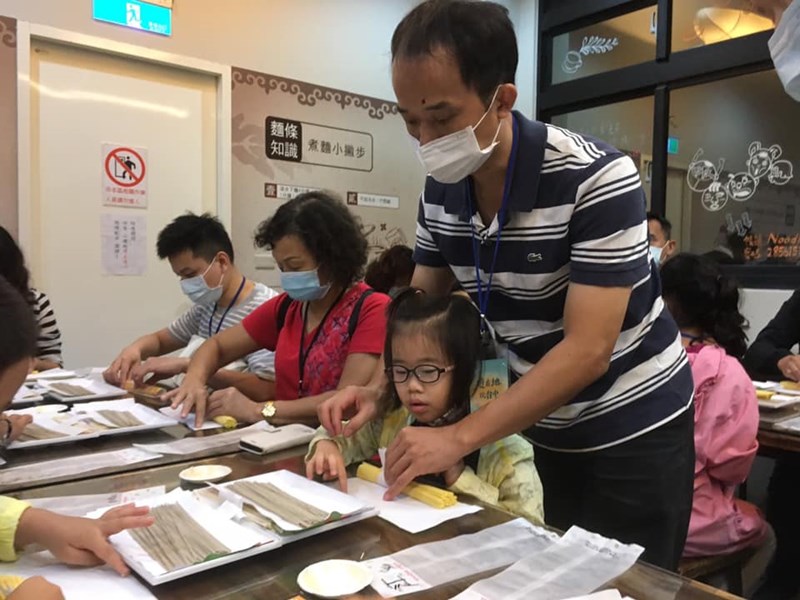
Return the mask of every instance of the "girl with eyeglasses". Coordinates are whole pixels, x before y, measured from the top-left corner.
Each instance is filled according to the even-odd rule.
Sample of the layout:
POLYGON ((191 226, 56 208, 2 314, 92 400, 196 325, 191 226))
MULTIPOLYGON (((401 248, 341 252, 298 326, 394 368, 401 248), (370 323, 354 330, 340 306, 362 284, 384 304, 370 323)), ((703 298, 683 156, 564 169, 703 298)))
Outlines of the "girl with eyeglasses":
MULTIPOLYGON (((345 466, 372 458, 380 448, 387 448, 404 427, 435 427, 452 424, 466 416, 470 410, 470 399, 479 379, 481 338, 478 312, 469 300, 459 295, 433 297, 407 288, 389 305, 384 355, 386 376, 390 383, 379 417, 350 437, 330 437, 324 428, 320 428, 310 445, 306 461, 308 478, 319 476, 327 480, 338 479, 342 490, 346 492, 347 478, 345 466)), ((524 517, 536 523, 543 523, 543 502, 542 485, 534 465, 532 445, 519 435, 512 435, 482 448, 466 457, 439 475, 434 482, 458 494, 466 494, 524 517)))

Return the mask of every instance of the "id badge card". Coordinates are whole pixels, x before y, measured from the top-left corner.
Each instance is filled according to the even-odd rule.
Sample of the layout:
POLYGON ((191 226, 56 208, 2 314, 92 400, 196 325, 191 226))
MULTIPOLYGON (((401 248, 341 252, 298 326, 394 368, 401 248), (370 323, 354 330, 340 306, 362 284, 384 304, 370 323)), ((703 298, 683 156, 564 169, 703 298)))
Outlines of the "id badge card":
POLYGON ((476 388, 471 398, 471 412, 474 412, 496 398, 507 390, 509 386, 509 380, 508 363, 506 358, 492 358, 481 361, 481 371, 479 380, 476 388))

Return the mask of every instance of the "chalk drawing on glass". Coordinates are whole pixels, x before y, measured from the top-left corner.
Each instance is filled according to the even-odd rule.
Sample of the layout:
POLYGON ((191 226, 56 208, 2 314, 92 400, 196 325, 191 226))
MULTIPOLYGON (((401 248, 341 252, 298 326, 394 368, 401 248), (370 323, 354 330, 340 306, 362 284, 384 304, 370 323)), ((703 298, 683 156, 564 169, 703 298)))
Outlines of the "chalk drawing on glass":
MULTIPOLYGON (((779 158, 784 154, 781 146, 774 144, 767 148, 758 141, 754 141, 749 145, 745 171, 727 174, 727 180, 724 185, 719 181, 722 177, 725 158, 721 159, 717 167, 703 156, 703 148, 698 149, 689 165, 686 178, 688 187, 693 191, 701 193, 701 203, 705 209, 714 212, 722 209, 729 199, 738 202, 745 202, 754 196, 759 186, 764 179, 770 184, 783 186, 794 178, 793 165, 789 160, 779 158)), ((729 222, 728 227, 729 231, 742 228, 729 222)), ((750 227, 747 222, 741 221, 744 228, 750 227)))
POLYGON ((609 38, 598 36, 585 36, 582 41, 580 50, 572 50, 567 52, 562 65, 562 69, 565 73, 572 74, 576 73, 583 65, 583 58, 593 54, 605 54, 614 50, 619 44, 619 40, 617 37, 609 38))

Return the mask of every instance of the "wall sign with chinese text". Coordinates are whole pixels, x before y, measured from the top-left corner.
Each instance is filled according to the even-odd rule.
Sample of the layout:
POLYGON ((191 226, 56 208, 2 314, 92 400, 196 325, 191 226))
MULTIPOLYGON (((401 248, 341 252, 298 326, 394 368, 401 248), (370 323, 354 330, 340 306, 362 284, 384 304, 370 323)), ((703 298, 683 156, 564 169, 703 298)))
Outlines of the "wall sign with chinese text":
POLYGON ((347 205, 366 207, 399 209, 399 197, 385 195, 348 191, 347 196, 347 205))
POLYGON ((102 269, 104 275, 143 275, 146 269, 146 216, 121 216, 114 214, 101 214, 101 245, 102 269))
POLYGON ((147 168, 147 150, 143 148, 135 148, 112 144, 102 144, 102 189, 103 205, 130 208, 146 208, 148 201, 147 168))
POLYGON ((363 132, 297 121, 275 116, 267 116, 265 123, 265 149, 267 158, 277 160, 344 169, 370 172, 373 168, 373 139, 371 134, 363 132))
POLYGON ((319 188, 283 184, 271 182, 264 183, 264 194, 265 198, 269 198, 281 200, 289 200, 300 194, 319 190, 319 188))

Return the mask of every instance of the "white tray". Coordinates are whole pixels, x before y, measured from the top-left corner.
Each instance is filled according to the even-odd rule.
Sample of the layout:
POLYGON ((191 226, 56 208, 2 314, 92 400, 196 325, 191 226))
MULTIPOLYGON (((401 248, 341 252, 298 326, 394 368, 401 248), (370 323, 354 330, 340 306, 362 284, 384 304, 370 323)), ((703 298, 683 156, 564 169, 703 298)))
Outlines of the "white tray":
POLYGON ((143 431, 158 429, 176 424, 176 420, 147 407, 136 403, 132 398, 113 401, 94 402, 75 407, 70 413, 49 414, 29 413, 34 415, 34 423, 59 431, 69 432, 66 436, 58 438, 23 442, 15 441, 8 445, 8 449, 19 449, 78 442, 99 437, 123 435, 143 431), (130 427, 118 427, 106 430, 94 430, 91 425, 81 422, 81 418, 90 418, 103 423, 111 424, 96 412, 103 409, 125 411, 133 413, 144 424, 130 427))
POLYGON ((111 537, 111 541, 130 567, 151 585, 155 586, 172 581, 273 550, 291 542, 345 526, 377 515, 376 509, 325 485, 307 480, 289 471, 278 471, 244 479, 250 481, 271 481, 285 490, 284 483, 294 490, 298 486, 317 491, 318 495, 315 505, 360 505, 360 510, 336 521, 291 535, 284 536, 261 528, 249 521, 240 523, 241 510, 230 502, 213 502, 202 499, 192 492, 177 489, 164 496, 147 500, 141 504, 151 506, 178 501, 185 507, 192 508, 188 512, 200 522, 205 518, 204 526, 219 533, 218 540, 223 535, 234 535, 237 531, 247 538, 258 537, 263 540, 261 544, 243 549, 224 556, 172 571, 155 573, 164 569, 152 569, 153 561, 126 531, 111 537), (298 479, 305 483, 298 483, 298 479))
POLYGON ((67 403, 91 401, 118 397, 128 395, 127 391, 121 388, 116 387, 106 383, 99 378, 91 377, 63 379, 53 381, 41 378, 38 382, 40 386, 46 390, 48 394, 52 395, 61 401, 67 403), (53 388, 53 384, 68 384, 82 386, 93 393, 83 396, 69 396, 64 394, 53 388))

